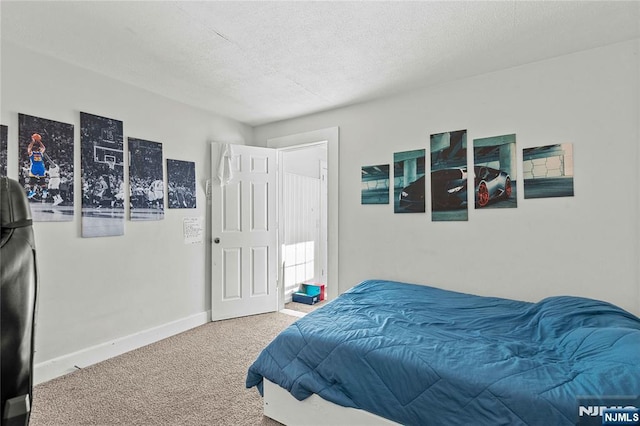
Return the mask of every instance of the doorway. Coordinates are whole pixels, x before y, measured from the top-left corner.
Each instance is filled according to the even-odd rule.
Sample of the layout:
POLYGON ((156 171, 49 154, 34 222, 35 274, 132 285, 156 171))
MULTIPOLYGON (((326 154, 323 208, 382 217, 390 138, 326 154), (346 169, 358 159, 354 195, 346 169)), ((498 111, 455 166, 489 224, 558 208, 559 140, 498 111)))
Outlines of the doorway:
MULTIPOLYGON (((338 234, 339 172, 339 127, 332 127, 323 129, 274 138, 267 139, 267 147, 280 150, 302 148, 323 144, 326 149, 326 162, 320 165, 325 183, 321 188, 327 189, 325 193, 321 195, 325 201, 326 208, 320 210, 325 213, 321 219, 326 225, 320 226, 321 232, 326 232, 326 236, 321 236, 320 240, 326 242, 326 248, 319 249, 327 256, 322 263, 325 265, 324 274, 324 283, 326 287, 326 300, 331 300, 339 295, 339 276, 338 271, 339 257, 338 234)), ((278 309, 281 311, 284 307, 285 293, 283 280, 279 278, 278 285, 279 294, 278 309)), ((279 263, 280 274, 282 278, 282 263, 279 263)))
POLYGON ((299 290, 302 283, 321 283, 327 285, 328 258, 327 253, 327 198, 328 192, 327 183, 327 141, 286 147, 278 150, 279 190, 279 240, 280 244, 279 257, 280 272, 279 285, 282 296, 279 303, 279 309, 292 300, 293 293, 299 290))

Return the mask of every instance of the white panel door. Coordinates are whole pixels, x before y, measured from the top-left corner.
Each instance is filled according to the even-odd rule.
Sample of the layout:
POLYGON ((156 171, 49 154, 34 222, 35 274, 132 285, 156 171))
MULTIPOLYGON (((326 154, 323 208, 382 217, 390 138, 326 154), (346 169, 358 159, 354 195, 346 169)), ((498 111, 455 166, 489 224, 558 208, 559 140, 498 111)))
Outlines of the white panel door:
POLYGON ((212 320, 217 320, 277 311, 277 229, 276 206, 276 150, 272 149, 239 145, 232 145, 231 178, 227 185, 221 186, 217 174, 220 158, 221 144, 213 143, 212 148, 212 240, 212 320))

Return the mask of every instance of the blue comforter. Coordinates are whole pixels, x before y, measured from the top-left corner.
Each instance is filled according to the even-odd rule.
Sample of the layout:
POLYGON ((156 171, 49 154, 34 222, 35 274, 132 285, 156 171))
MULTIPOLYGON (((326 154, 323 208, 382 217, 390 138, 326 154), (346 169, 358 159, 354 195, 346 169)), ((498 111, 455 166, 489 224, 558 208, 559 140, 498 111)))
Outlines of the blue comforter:
POLYGON ((343 406, 359 408, 406 425, 477 424, 574 425, 578 419, 578 397, 588 395, 640 395, 640 318, 603 301, 567 296, 548 298, 536 303, 470 295, 424 286, 385 281, 371 280, 362 283, 288 327, 265 348, 248 371, 246 387, 257 386, 261 392, 263 377, 278 384, 300 400, 314 393, 327 400, 343 406))

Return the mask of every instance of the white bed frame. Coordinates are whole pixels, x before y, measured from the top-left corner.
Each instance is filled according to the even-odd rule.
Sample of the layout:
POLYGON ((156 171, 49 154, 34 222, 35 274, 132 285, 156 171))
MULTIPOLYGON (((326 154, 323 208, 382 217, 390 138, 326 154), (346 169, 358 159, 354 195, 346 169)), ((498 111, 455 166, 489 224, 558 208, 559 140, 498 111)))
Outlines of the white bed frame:
POLYGON ((315 394, 300 402, 286 390, 264 378, 264 395, 263 399, 264 405, 264 415, 283 424, 293 426, 329 426, 344 425, 355 426, 359 425, 366 426, 387 426, 399 424, 360 409, 344 407, 330 402, 315 394))

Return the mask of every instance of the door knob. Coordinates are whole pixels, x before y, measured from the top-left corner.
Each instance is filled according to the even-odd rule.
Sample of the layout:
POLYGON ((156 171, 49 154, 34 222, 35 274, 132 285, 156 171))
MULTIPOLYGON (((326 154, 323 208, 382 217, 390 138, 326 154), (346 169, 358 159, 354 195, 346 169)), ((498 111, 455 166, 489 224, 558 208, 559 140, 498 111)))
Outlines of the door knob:
POLYGON ((215 237, 217 238, 214 239, 214 243, 217 244, 221 243, 220 242, 220 238, 215 237))

